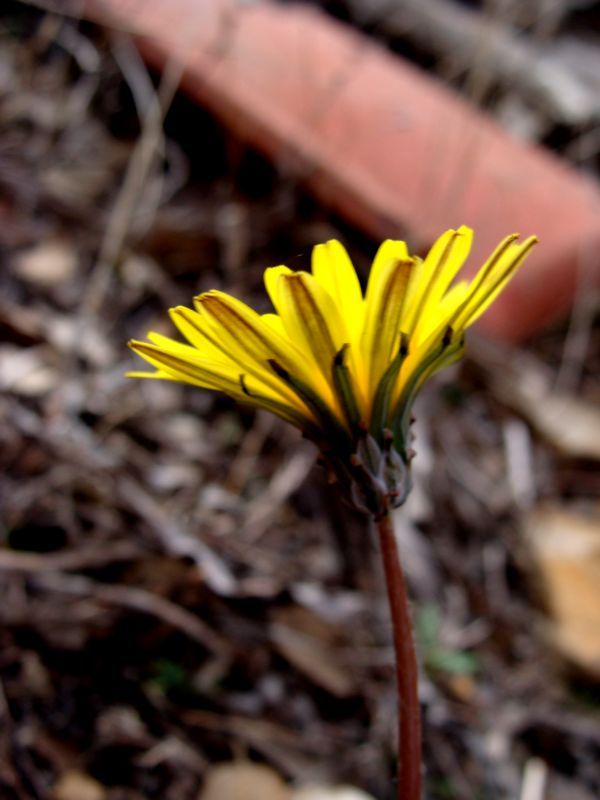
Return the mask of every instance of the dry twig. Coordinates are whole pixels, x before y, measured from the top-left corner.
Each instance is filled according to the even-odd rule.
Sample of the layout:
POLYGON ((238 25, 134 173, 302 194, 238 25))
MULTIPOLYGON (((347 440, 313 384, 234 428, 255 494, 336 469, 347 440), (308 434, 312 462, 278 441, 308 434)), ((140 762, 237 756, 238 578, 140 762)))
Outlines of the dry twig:
POLYGON ((234 593, 237 585, 234 577, 223 561, 206 545, 183 530, 169 517, 144 489, 127 476, 119 480, 118 491, 147 523, 157 536, 166 552, 176 555, 190 558, 200 568, 207 583, 212 589, 220 594, 227 595, 234 593))
POLYGON ((79 596, 90 596, 99 603, 118 606, 153 616, 169 626, 178 630, 210 651, 222 657, 230 655, 230 647, 227 641, 218 636, 200 619, 185 609, 168 600, 141 588, 121 585, 105 584, 80 575, 71 575, 60 572, 40 572, 36 571, 34 583, 45 590, 79 596))
POLYGON ((520 796, 520 800, 544 800, 545 794, 548 771, 547 765, 541 760, 537 758, 531 758, 526 763, 524 771, 520 796))
POLYGON ((171 58, 166 64, 158 90, 154 95, 144 114, 141 135, 131 155, 121 190, 113 207, 106 229, 96 264, 92 273, 82 306, 82 317, 90 313, 97 313, 105 298, 109 285, 111 273, 121 251, 148 180, 151 171, 162 149, 164 149, 163 120, 180 83, 185 67, 185 58, 178 53, 177 58, 171 58))

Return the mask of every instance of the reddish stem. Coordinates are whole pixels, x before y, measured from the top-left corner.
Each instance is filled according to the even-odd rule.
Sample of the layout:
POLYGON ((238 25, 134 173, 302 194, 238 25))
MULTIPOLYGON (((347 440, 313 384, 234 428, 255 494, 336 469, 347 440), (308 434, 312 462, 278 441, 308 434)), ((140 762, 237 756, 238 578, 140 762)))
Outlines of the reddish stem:
POLYGON ((421 721, 418 691, 418 669, 412 630, 405 579, 401 565, 391 516, 387 514, 376 522, 385 572, 388 599, 393 626, 398 696, 399 751, 397 800, 421 800, 422 789, 421 770, 421 721))

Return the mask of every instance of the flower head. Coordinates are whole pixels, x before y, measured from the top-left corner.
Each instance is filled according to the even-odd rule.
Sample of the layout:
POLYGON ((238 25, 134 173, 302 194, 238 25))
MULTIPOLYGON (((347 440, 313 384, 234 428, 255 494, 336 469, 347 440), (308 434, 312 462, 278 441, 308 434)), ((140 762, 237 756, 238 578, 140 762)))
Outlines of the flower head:
POLYGON ((509 281, 537 240, 533 236, 520 243, 513 234, 502 241, 471 281, 454 281, 470 250, 473 232, 465 226, 442 234, 424 259, 410 255, 405 242, 386 240, 375 256, 364 296, 354 268, 343 246, 335 240, 315 246, 312 257, 312 274, 279 266, 265 270, 265 284, 276 313, 259 314, 238 299, 214 289, 194 298, 195 310, 181 306, 170 310, 171 318, 185 340, 185 344, 150 331, 147 342, 131 341, 131 348, 157 369, 154 373, 129 373, 133 376, 173 380, 221 391, 242 402, 271 411, 296 426, 320 448, 331 475, 343 484, 355 504, 377 515, 405 500, 409 485, 411 407, 418 391, 432 374, 462 356, 465 330, 482 314, 509 281))

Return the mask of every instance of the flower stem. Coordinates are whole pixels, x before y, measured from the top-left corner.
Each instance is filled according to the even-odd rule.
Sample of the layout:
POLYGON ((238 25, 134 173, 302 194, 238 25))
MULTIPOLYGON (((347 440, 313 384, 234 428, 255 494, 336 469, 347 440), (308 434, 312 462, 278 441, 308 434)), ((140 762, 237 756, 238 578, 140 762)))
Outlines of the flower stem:
POLYGON ((399 743, 397 800, 421 800, 421 721, 418 691, 418 671, 405 579, 401 565, 391 516, 387 513, 376 522, 385 573, 387 592, 393 628, 397 678, 399 743))

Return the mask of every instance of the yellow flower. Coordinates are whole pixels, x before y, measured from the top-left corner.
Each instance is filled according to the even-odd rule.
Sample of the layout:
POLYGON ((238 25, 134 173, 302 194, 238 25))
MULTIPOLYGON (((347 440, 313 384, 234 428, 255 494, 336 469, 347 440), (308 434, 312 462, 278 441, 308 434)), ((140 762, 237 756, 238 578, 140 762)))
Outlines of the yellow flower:
POLYGON ((465 227, 443 233, 423 260, 410 254, 404 241, 384 241, 374 259, 364 297, 356 272, 342 244, 333 240, 313 248, 312 274, 279 266, 265 270, 265 284, 276 312, 260 315, 242 302, 215 289, 195 297, 195 310, 183 306, 169 310, 172 320, 188 343, 184 344, 151 331, 148 342, 132 341, 129 346, 157 369, 154 373, 129 373, 134 377, 147 377, 179 381, 221 391, 241 402, 269 410, 301 429, 306 436, 318 444, 335 476, 347 485, 357 504, 377 514, 386 503, 399 504, 408 492, 409 430, 412 401, 423 384, 435 371, 461 358, 465 330, 483 313, 508 282, 537 240, 533 236, 520 243, 516 234, 503 240, 471 281, 453 282, 471 248, 472 231, 465 227))

